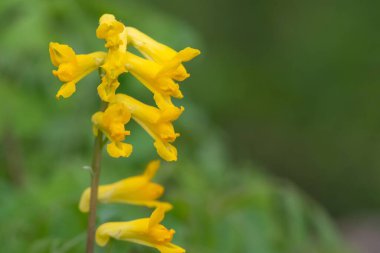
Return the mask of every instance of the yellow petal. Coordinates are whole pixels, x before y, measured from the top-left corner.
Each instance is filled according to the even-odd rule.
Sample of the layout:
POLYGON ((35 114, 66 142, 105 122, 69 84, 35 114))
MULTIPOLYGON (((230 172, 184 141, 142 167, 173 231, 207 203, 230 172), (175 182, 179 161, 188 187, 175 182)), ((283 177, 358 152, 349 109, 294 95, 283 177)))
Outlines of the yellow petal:
POLYGON ((118 80, 113 79, 109 80, 105 77, 102 77, 102 81, 100 85, 97 88, 98 93, 100 98, 104 101, 108 102, 114 98, 116 90, 119 86, 120 84, 118 81, 118 80))
POLYGON ((75 58, 75 53, 73 49, 67 45, 61 44, 54 42, 50 42, 49 45, 49 51, 51 60, 54 66, 58 66, 63 63, 73 61, 75 58))
POLYGON ((76 83, 72 82, 68 82, 68 83, 63 84, 60 88, 56 95, 56 98, 59 99, 60 97, 67 98, 71 96, 76 90, 76 83))
POLYGON ((119 142, 111 142, 111 143, 107 145, 107 151, 110 156, 115 158, 124 157, 129 157, 129 156, 132 152, 132 145, 130 144, 119 142))
POLYGON ((160 161, 158 160, 152 160, 147 166, 143 175, 149 180, 151 180, 155 175, 160 166, 160 161))
POLYGON ((169 143, 166 143, 162 141, 158 140, 154 142, 154 145, 157 151, 157 152, 160 156, 162 158, 167 161, 177 161, 177 150, 174 146, 169 143))
POLYGON ((159 207, 155 209, 151 215, 149 222, 149 228, 152 228, 157 225, 163 220, 165 215, 165 210, 161 207, 159 207))
POLYGON ((184 110, 184 106, 178 107, 176 107, 172 102, 170 96, 164 96, 160 93, 156 93, 155 95, 154 93, 154 99, 161 112, 161 120, 164 121, 173 121, 177 119, 181 115, 184 110))

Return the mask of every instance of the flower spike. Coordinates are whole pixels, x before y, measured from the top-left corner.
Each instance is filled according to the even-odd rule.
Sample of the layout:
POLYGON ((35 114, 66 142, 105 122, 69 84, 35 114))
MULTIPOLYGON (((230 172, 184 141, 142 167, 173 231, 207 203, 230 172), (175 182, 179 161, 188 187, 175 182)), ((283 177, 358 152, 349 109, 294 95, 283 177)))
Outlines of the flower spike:
POLYGON ((82 194, 79 204, 80 212, 90 212, 88 225, 87 252, 93 252, 94 234, 98 245, 105 246, 111 238, 136 243, 155 248, 162 253, 185 253, 184 249, 171 243, 175 230, 166 228, 161 223, 166 213, 173 207, 170 203, 158 201, 164 192, 164 187, 152 181, 160 165, 159 160, 151 161, 142 174, 134 176, 109 184, 99 186, 100 164, 100 159, 104 142, 108 140, 107 151, 112 158, 127 157, 132 153, 132 145, 124 142, 126 137, 131 132, 124 128, 131 118, 139 124, 154 140, 154 145, 159 156, 166 161, 177 161, 177 150, 172 144, 179 135, 174 129, 173 122, 181 115, 184 110, 183 106, 177 106, 172 102, 172 98, 184 98, 178 83, 191 76, 182 64, 191 60, 200 54, 199 50, 188 47, 182 50, 177 51, 153 39, 135 28, 127 27, 110 14, 105 14, 100 17, 96 34, 97 38, 105 40, 106 52, 97 52, 77 55, 70 46, 53 42, 49 44, 49 50, 51 61, 57 69, 52 72, 63 83, 56 95, 57 98, 69 98, 76 90, 76 85, 82 78, 98 68, 101 80, 97 88, 98 94, 103 103, 102 110, 92 114, 93 132, 96 137, 92 167, 93 170, 91 188, 87 188, 82 194), (95 234, 96 212, 96 201, 103 203, 120 203, 144 206, 155 208, 150 217, 124 222, 110 222, 100 225, 95 234), (153 93, 153 98, 156 106, 150 106, 125 94, 121 94, 116 92, 120 85, 119 80, 120 75, 129 72, 153 93), (130 46, 135 48, 142 54, 142 58, 126 50, 130 46))

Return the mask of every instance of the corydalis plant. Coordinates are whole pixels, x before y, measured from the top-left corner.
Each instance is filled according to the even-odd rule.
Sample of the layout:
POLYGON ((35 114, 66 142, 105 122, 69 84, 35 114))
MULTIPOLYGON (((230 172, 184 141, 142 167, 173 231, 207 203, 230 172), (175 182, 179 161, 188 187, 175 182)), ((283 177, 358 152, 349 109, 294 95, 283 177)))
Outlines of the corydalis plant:
POLYGON ((159 161, 154 161, 149 164, 143 174, 106 185, 99 186, 101 151, 105 143, 108 154, 113 158, 128 157, 132 152, 132 145, 125 142, 126 136, 130 135, 130 131, 125 129, 125 125, 133 118, 154 140, 154 145, 159 156, 166 161, 177 161, 177 150, 172 144, 179 135, 174 129, 172 122, 180 116, 184 108, 173 105, 171 98, 182 98, 183 96, 176 81, 182 81, 190 76, 187 72, 182 63, 190 60, 200 54, 199 50, 188 47, 178 52, 169 47, 158 42, 134 28, 125 26, 112 15, 104 14, 100 19, 96 34, 98 38, 105 40, 106 52, 100 51, 87 54, 77 54, 70 46, 52 42, 49 46, 50 57, 54 66, 59 68, 52 73, 64 83, 56 94, 56 98, 67 98, 75 93, 77 83, 88 74, 96 70, 100 70, 102 80, 96 89, 102 102, 101 110, 93 114, 92 118, 95 141, 92 169, 91 187, 85 190, 81 198, 79 207, 82 212, 89 212, 87 246, 87 253, 93 252, 95 235, 96 202, 107 203, 113 202, 147 206, 156 208, 150 218, 145 218, 124 222, 111 222, 101 225, 96 232, 96 242, 101 246, 105 246, 111 238, 128 241, 156 248, 161 252, 181 253, 186 251, 171 243, 174 231, 166 228, 160 224, 164 217, 165 212, 171 209, 172 205, 166 202, 157 201, 164 191, 162 186, 151 181, 159 167, 159 161), (129 72, 138 79, 144 86, 152 92, 156 106, 148 105, 126 94, 117 93, 117 89, 120 85, 118 78, 121 74, 129 72), (131 46, 135 47, 144 57, 138 56, 126 50, 131 46))

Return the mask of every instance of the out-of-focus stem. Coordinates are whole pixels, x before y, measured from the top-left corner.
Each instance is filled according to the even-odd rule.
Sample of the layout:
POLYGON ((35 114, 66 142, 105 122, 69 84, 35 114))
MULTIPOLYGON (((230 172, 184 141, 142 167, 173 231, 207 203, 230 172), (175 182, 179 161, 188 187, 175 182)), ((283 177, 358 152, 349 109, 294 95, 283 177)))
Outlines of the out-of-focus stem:
MULTIPOLYGON (((101 131, 98 131, 98 134, 95 139, 94 150, 91 169, 92 173, 91 174, 91 188, 90 203, 90 207, 88 219, 87 236, 86 253, 93 253, 94 251, 95 238, 96 222, 96 211, 98 194, 99 178, 100 178, 102 150, 103 146, 103 135, 101 131)), ((104 110, 107 104, 103 104, 101 109, 104 110)))

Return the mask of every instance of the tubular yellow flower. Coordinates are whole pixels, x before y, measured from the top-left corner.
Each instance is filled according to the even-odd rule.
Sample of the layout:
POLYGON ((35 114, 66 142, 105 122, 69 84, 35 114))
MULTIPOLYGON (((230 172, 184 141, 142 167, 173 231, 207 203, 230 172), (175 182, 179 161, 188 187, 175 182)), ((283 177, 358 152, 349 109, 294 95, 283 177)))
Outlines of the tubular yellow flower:
POLYGON ((162 253, 184 253, 185 249, 171 243, 175 231, 172 229, 168 229, 159 223, 164 219, 165 210, 161 207, 158 207, 149 218, 138 219, 126 222, 109 222, 101 225, 96 232, 96 241, 99 246, 104 246, 108 243, 110 238, 128 241, 155 248, 162 253))
POLYGON ((101 84, 99 85, 97 90, 99 95, 103 101, 110 101, 115 94, 116 89, 119 87, 118 77, 123 73, 128 72, 125 65, 127 64, 125 54, 127 45, 127 41, 125 28, 123 24, 115 19, 113 15, 108 14, 104 14, 99 21, 99 26, 96 32, 97 37, 101 39, 105 39, 106 41, 105 47, 109 49, 104 64, 100 67, 104 70, 105 74, 102 78, 101 84))
MULTIPOLYGON (((123 203, 137 205, 142 205, 150 207, 155 207, 162 206, 165 210, 169 210, 173 207, 169 203, 157 201, 158 198, 162 196, 164 189, 161 185, 151 182, 151 180, 154 176, 159 168, 160 164, 160 160, 156 160, 149 163, 142 175, 127 178, 123 180, 111 184, 99 186, 98 191, 98 201, 102 203, 123 203)), ((79 209, 83 212, 88 212, 91 193, 89 187, 83 193, 79 205, 79 209)))
POLYGON ((131 53, 127 52, 126 55, 126 66, 127 70, 149 89, 152 93, 160 93, 167 96, 172 96, 178 98, 184 97, 179 89, 179 85, 174 81, 171 75, 178 66, 172 66, 172 68, 167 69, 163 66, 157 63, 143 58, 135 55, 131 53))
POLYGON ((146 57, 147 59, 152 60, 161 65, 174 66, 172 73, 173 79, 180 81, 186 79, 189 75, 184 67, 181 63, 184 62, 189 61, 201 53, 199 50, 188 47, 181 51, 177 52, 173 49, 167 46, 156 41, 150 37, 135 28, 131 27, 126 27, 126 31, 129 44, 130 43, 146 57))
POLYGON ((132 145, 122 142, 125 138, 125 136, 130 134, 130 132, 125 130, 124 126, 130 119, 131 115, 127 107, 121 104, 112 104, 103 112, 96 112, 92 117, 92 121, 94 125, 94 133, 96 136, 99 130, 103 131, 111 143, 107 145, 107 151, 109 155, 116 158, 121 157, 127 157, 131 154, 132 150, 132 145))
POLYGON ((56 95, 57 98, 61 97, 66 98, 70 97, 76 90, 76 83, 84 77, 96 69, 103 64, 106 54, 103 52, 96 52, 89 54, 76 55, 73 49, 67 45, 51 42, 49 45, 49 51, 51 60, 54 66, 58 67, 58 70, 53 70, 53 74, 59 78, 63 82, 65 82, 61 87, 56 95))
POLYGON ((174 109, 172 111, 168 109, 166 111, 162 111, 152 106, 147 105, 129 96, 122 94, 117 94, 111 102, 111 103, 122 104, 126 106, 129 110, 132 115, 133 119, 150 134, 155 141, 154 144, 158 154, 167 161, 173 161, 177 160, 177 152, 176 148, 172 145, 170 143, 175 141, 179 134, 175 132, 171 121, 177 118, 182 110, 177 108, 180 112, 174 109))

